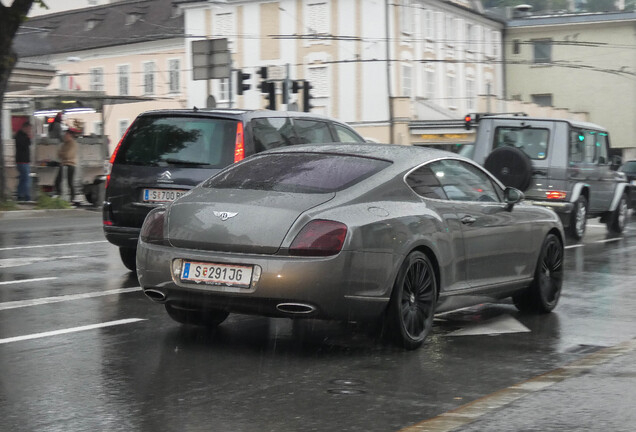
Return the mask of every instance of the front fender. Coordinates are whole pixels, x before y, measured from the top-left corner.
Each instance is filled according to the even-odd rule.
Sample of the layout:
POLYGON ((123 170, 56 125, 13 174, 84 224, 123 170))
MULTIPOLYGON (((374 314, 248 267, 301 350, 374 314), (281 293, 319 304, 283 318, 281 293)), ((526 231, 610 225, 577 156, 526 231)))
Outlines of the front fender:
POLYGON ((613 211, 617 208, 620 201, 620 198, 627 192, 629 192, 629 184, 627 183, 619 183, 616 188, 614 194, 614 195, 609 211, 613 211))

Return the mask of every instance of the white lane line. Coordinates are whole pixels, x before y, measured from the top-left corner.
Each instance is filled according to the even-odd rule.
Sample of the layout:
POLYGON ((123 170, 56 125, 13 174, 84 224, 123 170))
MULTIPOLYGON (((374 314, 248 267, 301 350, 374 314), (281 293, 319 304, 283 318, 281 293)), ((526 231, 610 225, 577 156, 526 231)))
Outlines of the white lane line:
POLYGON ((0 339, 0 344, 29 340, 34 339, 54 336, 71 333, 84 331, 107 327, 132 323, 146 320, 147 319, 134 318, 129 319, 125 319, 107 322, 96 324, 77 327, 53 331, 46 332, 27 335, 8 338, 0 339))
POLYGON ((56 247, 62 247, 78 245, 87 245, 92 244, 107 243, 107 240, 102 240, 98 241, 81 242, 67 243, 62 243, 42 245, 25 246, 21 246, 11 247, 0 248, 0 251, 12 250, 27 249, 39 248, 56 247))
POLYGON ((25 279, 21 280, 7 281, 0 282, 0 286, 1 285, 17 284, 22 283, 37 282, 51 280, 58 279, 58 277, 42 277, 44 278, 25 279))
POLYGON ((583 244, 576 244, 572 245, 566 246, 563 248, 565 249, 580 248, 586 246, 583 244))
POLYGON ((104 291, 92 292, 80 294, 67 295, 51 297, 47 297, 28 300, 14 301, 0 303, 0 310, 4 310, 41 305, 61 302, 78 300, 99 297, 111 295, 141 291, 141 287, 135 287, 131 288, 126 288, 104 291))
POLYGON ((52 261, 66 259, 73 259, 80 258, 80 256, 53 256, 51 257, 41 257, 19 258, 12 258, 0 259, 0 268, 18 267, 46 261, 52 261))
POLYGON ((617 237, 619 238, 615 238, 600 240, 594 242, 596 243, 605 243, 614 242, 618 241, 623 240, 623 237, 617 237))

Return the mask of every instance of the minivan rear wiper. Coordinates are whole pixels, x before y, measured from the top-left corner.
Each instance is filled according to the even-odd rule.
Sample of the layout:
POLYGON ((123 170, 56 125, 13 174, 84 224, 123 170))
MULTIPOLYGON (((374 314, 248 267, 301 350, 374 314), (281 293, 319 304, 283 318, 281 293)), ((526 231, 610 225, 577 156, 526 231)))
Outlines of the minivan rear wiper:
POLYGON ((165 162, 171 165, 195 166, 205 166, 210 164, 199 162, 201 161, 191 161, 176 159, 170 158, 166 158, 168 159, 162 159, 161 162, 165 162))

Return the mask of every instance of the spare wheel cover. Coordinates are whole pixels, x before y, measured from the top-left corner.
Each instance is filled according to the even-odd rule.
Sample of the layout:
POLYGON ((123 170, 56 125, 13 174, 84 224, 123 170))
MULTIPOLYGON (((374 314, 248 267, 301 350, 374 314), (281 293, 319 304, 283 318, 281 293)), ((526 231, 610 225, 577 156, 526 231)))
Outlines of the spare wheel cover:
POLYGON ((532 163, 529 157, 521 150, 515 147, 511 147, 507 146, 498 148, 492 151, 485 161, 484 166, 490 172, 506 186, 510 186, 523 191, 527 190, 530 185, 532 178, 532 163))

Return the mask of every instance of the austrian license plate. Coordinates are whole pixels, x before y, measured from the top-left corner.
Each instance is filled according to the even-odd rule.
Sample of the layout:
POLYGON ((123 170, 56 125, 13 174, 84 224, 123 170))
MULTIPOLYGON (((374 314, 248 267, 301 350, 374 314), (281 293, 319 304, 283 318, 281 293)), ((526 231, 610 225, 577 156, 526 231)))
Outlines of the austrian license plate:
POLYGON ((202 282, 212 284, 234 286, 246 288, 250 286, 253 270, 252 266, 231 265, 184 261, 180 279, 184 281, 202 282))
POLYGON ((143 202, 171 202, 182 196, 189 191, 186 190, 162 189, 143 189, 143 202))

